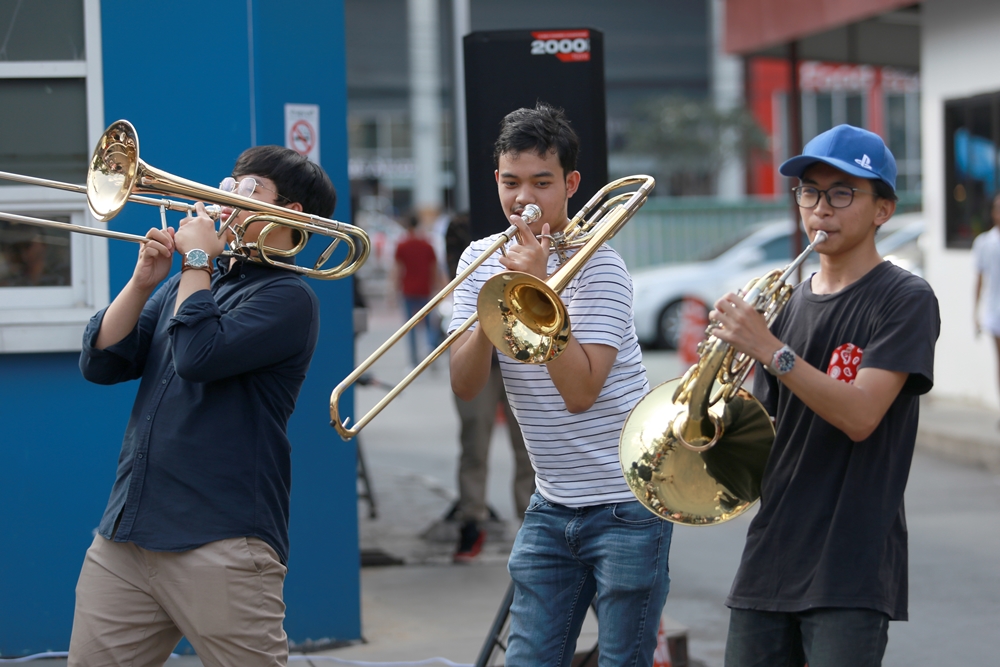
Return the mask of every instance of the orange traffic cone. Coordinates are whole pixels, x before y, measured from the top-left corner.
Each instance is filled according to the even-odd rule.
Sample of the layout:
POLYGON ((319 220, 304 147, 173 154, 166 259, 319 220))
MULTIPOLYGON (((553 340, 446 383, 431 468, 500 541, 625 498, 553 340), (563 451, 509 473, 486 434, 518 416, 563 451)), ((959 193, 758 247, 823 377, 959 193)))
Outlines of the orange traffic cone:
POLYGON ((659 624, 657 636, 657 643, 653 658, 653 667, 673 667, 667 637, 663 624, 662 617, 659 624))
POLYGON ((707 338, 705 331, 708 326, 707 309, 702 301, 694 297, 685 297, 681 310, 681 323, 678 341, 678 353, 681 361, 686 367, 695 363, 699 360, 698 344, 707 338))

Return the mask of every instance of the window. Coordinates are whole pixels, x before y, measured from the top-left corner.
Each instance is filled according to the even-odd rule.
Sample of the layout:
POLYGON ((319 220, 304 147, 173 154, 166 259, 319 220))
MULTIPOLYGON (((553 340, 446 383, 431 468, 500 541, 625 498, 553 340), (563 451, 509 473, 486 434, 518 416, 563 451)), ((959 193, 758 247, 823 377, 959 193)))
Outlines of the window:
POLYGON ((862 91, 842 90, 802 92, 802 111, 803 145, 817 135, 838 125, 846 123, 859 127, 867 127, 864 110, 866 105, 866 94, 862 91))
MULTIPOLYGON (((77 184, 84 184, 89 156, 103 129, 99 0, 17 0, 0 4, 0 171, 77 184)), ((94 312, 108 303, 106 239, 7 221, 0 221, 0 353, 79 350, 82 330, 94 312)), ((103 226, 89 216, 84 195, 0 180, 0 211, 80 225, 103 226)))
POLYGON ((945 109, 946 248, 970 248, 974 238, 991 226, 990 208, 993 197, 998 193, 998 146, 1000 142, 1000 92, 945 102, 945 109))

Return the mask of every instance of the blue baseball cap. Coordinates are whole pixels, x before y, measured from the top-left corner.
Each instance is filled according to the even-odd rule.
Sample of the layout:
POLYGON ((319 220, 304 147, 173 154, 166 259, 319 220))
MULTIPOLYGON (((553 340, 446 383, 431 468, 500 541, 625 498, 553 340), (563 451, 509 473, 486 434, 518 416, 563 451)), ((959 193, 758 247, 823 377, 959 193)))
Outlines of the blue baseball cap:
POLYGON ((882 181, 887 184, 895 191, 897 172, 896 162, 891 152, 879 136, 869 131, 846 124, 842 124, 820 134, 807 143, 803 150, 803 154, 789 159, 780 166, 779 171, 782 175, 800 178, 806 169, 817 162, 822 162, 857 177, 882 181))

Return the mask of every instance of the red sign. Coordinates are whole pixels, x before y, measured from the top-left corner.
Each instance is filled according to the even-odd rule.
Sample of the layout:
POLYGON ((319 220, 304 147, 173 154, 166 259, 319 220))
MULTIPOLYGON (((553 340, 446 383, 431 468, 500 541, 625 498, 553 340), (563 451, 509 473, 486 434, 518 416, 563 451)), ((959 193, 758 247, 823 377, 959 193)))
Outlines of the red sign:
POLYGON ((563 62, 586 62, 590 60, 590 37, 589 30, 566 30, 562 31, 544 31, 532 32, 531 55, 554 55, 563 62))
POLYGON ((312 125, 305 120, 298 120, 292 126, 290 131, 291 147, 297 152, 302 155, 308 155, 312 150, 315 145, 316 137, 316 133, 312 125))

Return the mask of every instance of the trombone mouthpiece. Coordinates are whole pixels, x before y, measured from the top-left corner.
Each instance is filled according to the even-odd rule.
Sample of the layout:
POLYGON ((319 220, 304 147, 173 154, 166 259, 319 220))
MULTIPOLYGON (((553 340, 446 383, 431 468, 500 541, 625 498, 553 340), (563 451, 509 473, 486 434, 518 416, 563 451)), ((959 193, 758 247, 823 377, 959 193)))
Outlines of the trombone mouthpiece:
POLYGON ((539 220, 542 214, 541 208, 534 204, 527 204, 519 216, 527 223, 529 224, 539 220))
POLYGON ((820 230, 816 232, 812 245, 814 246, 823 242, 827 240, 828 236, 826 232, 820 230))

